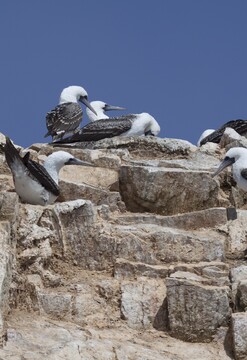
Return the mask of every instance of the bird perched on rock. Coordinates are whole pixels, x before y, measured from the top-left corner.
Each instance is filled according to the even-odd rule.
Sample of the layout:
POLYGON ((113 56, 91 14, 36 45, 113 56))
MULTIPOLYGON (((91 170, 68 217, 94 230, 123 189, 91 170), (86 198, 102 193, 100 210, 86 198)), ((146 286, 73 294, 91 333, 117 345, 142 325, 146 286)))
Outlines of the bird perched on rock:
POLYGON ((90 104, 96 112, 97 114, 96 116, 88 107, 86 110, 87 115, 91 123, 92 122, 98 120, 104 119, 108 119, 109 118, 105 113, 106 111, 115 110, 127 110, 123 107, 122 107, 110 105, 102 101, 91 101, 90 104))
POLYGON ((116 118, 112 118, 100 120, 95 121, 88 124, 82 128, 75 134, 67 138, 54 142, 55 144, 60 143, 71 143, 85 141, 95 141, 100 140, 106 138, 111 138, 115 136, 137 136, 148 135, 157 136, 160 131, 160 127, 158 123, 150 114, 146 113, 142 113, 140 114, 134 114, 124 115, 116 118))
POLYGON ((70 86, 62 90, 59 103, 54 109, 47 113, 46 118, 46 124, 48 131, 45 136, 46 137, 50 135, 52 136, 53 140, 61 138, 68 133, 73 133, 77 131, 82 120, 83 114, 82 107, 78 104, 78 100, 83 103, 90 109, 93 114, 98 115, 90 104, 88 100, 88 95, 86 91, 83 87, 77 86, 70 86))
POLYGON ((236 132, 243 136, 246 136, 247 134, 247 120, 244 120, 239 119, 235 120, 232 120, 221 126, 219 129, 214 131, 202 139, 199 146, 206 144, 204 143, 210 142, 219 143, 224 132, 227 127, 234 129, 236 132))
POLYGON ((204 139, 214 132, 216 131, 213 129, 208 129, 204 131, 203 132, 199 138, 197 144, 198 148, 199 147, 203 144, 201 144, 204 139))
POLYGON ((42 205, 44 206, 53 203, 59 195, 58 177, 60 169, 65 165, 79 165, 94 166, 91 164, 80 160, 74 157, 70 154, 64 151, 55 152, 48 156, 43 166, 36 162, 30 159, 30 152, 26 153, 24 157, 21 157, 18 151, 8 137, 6 137, 6 143, 4 147, 5 157, 8 165, 11 170, 15 186, 15 189, 21 200, 27 203, 37 205, 42 205))
POLYGON ((239 187, 246 191, 247 191, 247 150, 246 148, 238 147, 234 147, 227 151, 227 152, 224 159, 221 163, 216 171, 213 175, 214 176, 218 175, 220 172, 228 166, 232 165, 232 171, 233 177, 239 187))

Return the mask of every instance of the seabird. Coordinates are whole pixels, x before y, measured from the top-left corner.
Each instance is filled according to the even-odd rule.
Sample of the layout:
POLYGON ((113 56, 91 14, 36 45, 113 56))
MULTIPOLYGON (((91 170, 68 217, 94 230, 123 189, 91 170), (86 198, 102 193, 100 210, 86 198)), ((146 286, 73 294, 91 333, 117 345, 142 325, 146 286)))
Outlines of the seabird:
POLYGON ((21 157, 18 151, 8 137, 6 137, 6 143, 4 147, 5 157, 8 165, 11 170, 15 186, 15 189, 21 200, 27 203, 35 205, 42 205, 44 206, 53 203, 59 195, 58 177, 60 169, 65 165, 79 165, 94 166, 91 164, 77 159, 67 152, 63 151, 57 151, 48 156, 43 166, 36 162, 30 159, 30 152, 26 153, 24 157, 21 157))
POLYGON ((198 140, 197 145, 199 148, 202 144, 201 143, 203 139, 207 137, 207 136, 211 134, 216 130, 214 129, 208 129, 203 132, 198 140))
POLYGON ((88 108, 86 108, 86 112, 88 117, 91 123, 92 122, 98 120, 106 119, 110 118, 105 114, 105 111, 116 110, 127 110, 123 107, 122 107, 110 105, 102 101, 93 101, 89 103, 96 112, 98 114, 96 115, 88 108))
POLYGON ((244 120, 238 119, 236 120, 232 120, 228 122, 221 127, 217 130, 216 130, 204 138, 204 139, 200 141, 200 145, 204 145, 205 143, 210 142, 219 143, 222 136, 226 128, 228 127, 233 129, 242 136, 246 136, 247 132, 247 120, 244 120))
POLYGON ((100 120, 95 121, 88 124, 82 128, 75 134, 59 141, 53 143, 70 143, 86 141, 95 141, 100 140, 106 138, 111 138, 115 136, 137 136, 148 135, 157 136, 160 131, 160 127, 158 123, 150 114, 146 113, 139 114, 134 114, 124 115, 119 117, 100 120))
POLYGON ((214 176, 218 175, 222 170, 228 166, 232 165, 232 171, 233 177, 239 187, 246 191, 247 191, 247 150, 246 148, 238 147, 234 147, 227 151, 227 152, 224 159, 221 163, 216 171, 213 175, 214 176))
POLYGON ((78 103, 78 101, 84 103, 96 116, 97 114, 93 108, 90 104, 88 100, 88 95, 84 88, 79 86, 70 86, 62 90, 60 97, 59 105, 54 108, 54 109, 47 113, 46 118, 46 124, 48 131, 45 136, 46 137, 50 135, 52 136, 53 140, 61 138, 67 133, 76 132, 82 120, 83 112, 81 107, 78 103))

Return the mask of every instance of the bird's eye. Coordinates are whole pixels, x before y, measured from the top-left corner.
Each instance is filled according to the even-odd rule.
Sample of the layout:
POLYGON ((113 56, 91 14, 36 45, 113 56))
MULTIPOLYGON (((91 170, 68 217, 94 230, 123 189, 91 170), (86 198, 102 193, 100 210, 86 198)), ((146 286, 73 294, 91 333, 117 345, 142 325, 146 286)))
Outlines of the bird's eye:
POLYGON ((230 158, 231 157, 226 156, 224 160, 228 161, 230 158))

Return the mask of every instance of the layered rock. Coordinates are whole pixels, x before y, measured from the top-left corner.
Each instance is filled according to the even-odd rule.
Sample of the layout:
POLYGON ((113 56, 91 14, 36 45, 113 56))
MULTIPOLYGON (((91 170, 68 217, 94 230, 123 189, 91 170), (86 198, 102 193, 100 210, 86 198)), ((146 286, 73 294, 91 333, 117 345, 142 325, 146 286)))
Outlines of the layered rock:
MULTIPOLYGON (((245 312, 247 307, 245 268, 246 232, 245 209, 235 208, 244 205, 245 199, 227 171, 216 179, 212 179, 211 174, 223 156, 222 145, 208 144, 199 149, 185 141, 180 140, 139 137, 107 139, 94 143, 75 144, 64 149, 79 158, 93 163, 95 168, 65 167, 60 175, 61 195, 56 203, 45 207, 22 204, 15 193, 12 178, 3 157, 0 153, 0 166, 3 174, 0 180, 1 278, 0 328, 2 337, 6 336, 7 342, 0 352, 0 357, 7 359, 43 359, 44 353, 48 359, 84 358, 107 359, 228 359, 234 350, 236 359, 244 359, 246 326, 245 312)), ((59 149, 43 144, 34 144, 31 148, 31 157, 42 162, 48 154, 59 149)), ((225 140, 228 146, 243 139, 236 139, 230 134, 225 140)))

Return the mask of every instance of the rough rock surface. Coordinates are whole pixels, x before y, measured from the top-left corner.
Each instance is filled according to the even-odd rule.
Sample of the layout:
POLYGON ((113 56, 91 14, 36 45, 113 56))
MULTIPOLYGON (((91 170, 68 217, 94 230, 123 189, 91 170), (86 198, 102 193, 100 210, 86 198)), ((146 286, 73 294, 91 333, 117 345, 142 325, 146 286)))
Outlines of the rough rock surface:
MULTIPOLYGON (((246 240, 247 236, 246 217, 246 195, 238 189, 227 170, 215 179, 210 176, 225 154, 224 146, 231 147, 234 143, 244 144, 244 139, 227 132, 219 145, 209 143, 199 148, 183 140, 171 139, 156 139, 151 137, 115 138, 92 143, 74 144, 63 149, 83 160, 91 162, 95 167, 65 167, 60 174, 61 195, 56 203, 47 207, 35 206, 21 203, 15 193, 11 175, 0 149, 0 254, 0 334, 3 346, 0 350, 0 359, 13 360, 55 359, 174 360, 189 360, 247 359, 246 352, 247 327, 246 322, 247 300, 246 240)), ((52 152, 61 149, 47 144, 35 144, 30 147, 32 158, 41 162, 52 152)))

